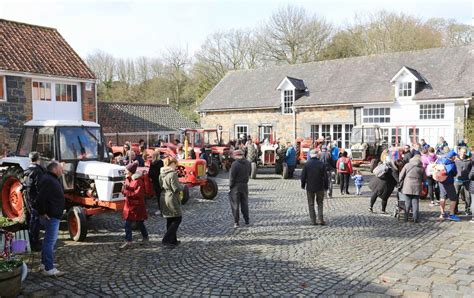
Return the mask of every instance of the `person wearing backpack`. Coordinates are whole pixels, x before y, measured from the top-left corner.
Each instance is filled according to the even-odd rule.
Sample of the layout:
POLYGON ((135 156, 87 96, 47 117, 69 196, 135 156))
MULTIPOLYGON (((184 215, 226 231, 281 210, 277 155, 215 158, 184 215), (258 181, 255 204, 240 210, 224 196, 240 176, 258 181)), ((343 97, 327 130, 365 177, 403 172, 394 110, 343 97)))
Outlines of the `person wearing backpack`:
POLYGON ((431 207, 435 206, 439 206, 439 190, 437 187, 437 181, 434 180, 432 176, 432 167, 436 164, 437 157, 435 153, 435 150, 432 146, 427 149, 423 149, 421 159, 423 167, 425 171, 426 179, 428 186, 428 196, 430 200, 430 205, 431 207))
POLYGON ((37 209, 37 198, 40 187, 40 183, 41 179, 46 172, 46 169, 40 165, 40 156, 38 152, 31 152, 29 155, 30 163, 29 167, 24 172, 26 192, 25 191, 26 197, 25 199, 27 211, 27 216, 26 220, 28 227, 29 237, 32 251, 41 251, 41 247, 42 247, 39 235, 40 233, 40 220, 39 215, 37 209))
POLYGON ((438 159, 436 163, 436 169, 435 171, 439 172, 433 174, 433 178, 438 181, 440 189, 440 209, 441 213, 440 218, 441 220, 447 219, 458 222, 461 221, 459 217, 455 215, 455 210, 456 206, 457 198, 456 190, 454 186, 454 178, 457 174, 457 169, 454 160, 457 154, 454 150, 449 151, 445 157, 438 159), (450 215, 445 210, 446 200, 450 200, 450 215))
POLYGON ((327 173, 328 184, 327 195, 328 198, 332 198, 333 189, 332 176, 333 170, 335 170, 334 167, 335 164, 331 153, 327 150, 327 146, 322 144, 321 149, 320 156, 320 160, 325 166, 327 173))
MULTIPOLYGON (((457 174, 455 178, 454 184, 456 191, 458 199, 457 200, 457 204, 458 206, 461 193, 463 191, 465 202, 465 215, 470 215, 471 213, 470 209, 471 205, 471 197, 469 187, 470 182, 468 177, 472 167, 471 159, 467 157, 467 148, 463 147, 458 151, 459 155, 455 162, 457 170, 457 174)), ((456 207, 455 211, 457 211, 457 206, 456 207)))
POLYGON ((399 184, 401 191, 405 198, 405 206, 404 221, 408 223, 408 216, 411 208, 413 212, 413 219, 416 224, 419 220, 419 204, 420 196, 422 192, 422 184, 424 180, 424 172, 422 164, 420 157, 416 154, 403 168, 400 173, 399 178, 399 184))
POLYGON ((340 179, 340 187, 341 195, 345 194, 349 195, 349 190, 348 192, 350 176, 353 172, 351 161, 347 156, 348 156, 347 152, 344 151, 341 156, 338 160, 336 164, 337 171, 339 175, 340 179))

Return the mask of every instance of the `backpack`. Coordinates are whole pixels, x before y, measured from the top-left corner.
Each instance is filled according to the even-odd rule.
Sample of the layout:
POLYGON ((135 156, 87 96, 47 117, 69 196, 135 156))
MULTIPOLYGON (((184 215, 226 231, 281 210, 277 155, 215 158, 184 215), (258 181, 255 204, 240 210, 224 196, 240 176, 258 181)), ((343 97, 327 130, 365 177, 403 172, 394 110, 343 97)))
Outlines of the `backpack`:
POLYGON ((436 164, 437 163, 431 162, 427 165, 425 173, 428 177, 432 177, 435 170, 436 164))
POLYGON ((382 163, 375 168, 374 167, 373 173, 376 177, 381 178, 382 178, 386 175, 389 170, 388 164, 382 163))
POLYGON ((435 164, 433 167, 433 172, 432 176, 434 180, 440 182, 444 182, 447 178, 447 173, 446 168, 444 164, 435 164))
POLYGON ((339 169, 340 171, 344 171, 346 170, 346 166, 345 161, 341 159, 339 165, 339 169))

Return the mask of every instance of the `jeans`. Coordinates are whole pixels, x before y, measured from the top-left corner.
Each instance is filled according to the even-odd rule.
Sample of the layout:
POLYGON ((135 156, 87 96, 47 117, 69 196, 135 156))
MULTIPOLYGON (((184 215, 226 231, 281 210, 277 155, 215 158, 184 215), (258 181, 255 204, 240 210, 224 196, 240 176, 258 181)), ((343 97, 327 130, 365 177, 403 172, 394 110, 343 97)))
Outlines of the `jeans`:
POLYGON ((328 170, 330 171, 327 171, 328 181, 328 187, 327 194, 329 198, 331 198, 333 193, 333 178, 334 172, 332 170, 328 170))
POLYGON ((356 189, 356 194, 359 195, 361 194, 361 190, 362 186, 360 185, 355 185, 356 189))
POLYGON ((349 186, 350 174, 348 173, 339 173, 340 179, 340 188, 341 194, 345 192, 347 194, 349 194, 348 190, 349 186))
POLYGON ((42 246, 42 263, 45 267, 45 270, 48 271, 54 268, 54 248, 58 237, 60 220, 55 218, 45 219, 47 218, 41 218, 40 221, 44 228, 45 229, 44 238, 42 246))
POLYGON ((31 208, 28 213, 27 219, 28 229, 30 241, 32 246, 39 246, 40 244, 40 240, 39 236, 41 224, 40 222, 40 218, 38 213, 35 209, 31 208))
POLYGON ((404 195, 405 199, 405 211, 404 218, 405 222, 409 220, 408 219, 410 209, 412 209, 414 222, 418 222, 419 218, 419 201, 420 197, 416 195, 404 195))
POLYGON ((173 217, 169 218, 165 218, 167 219, 167 230, 162 240, 162 243, 166 245, 168 244, 175 245, 178 243, 177 238, 177 231, 182 220, 182 217, 173 217))
MULTIPOLYGON (((129 242, 133 241, 132 240, 132 226, 131 226, 134 221, 126 220, 124 225, 125 229, 125 240, 129 242)), ((144 239, 148 238, 148 233, 143 221, 136 221, 136 223, 141 232, 141 234, 144 239)))
POLYGON ((309 211, 309 213, 312 224, 316 224, 315 200, 315 196, 318 209, 318 220, 319 222, 323 222, 323 209, 324 195, 324 191, 314 192, 307 191, 307 196, 309 211))
POLYGON ((464 196, 465 202, 465 212, 470 213, 471 206, 472 202, 472 198, 469 189, 470 180, 465 182, 455 182, 454 184, 457 196, 457 200, 456 211, 458 206, 461 193, 462 192, 464 196))
POLYGON ((160 202, 161 192, 162 190, 158 182, 158 185, 157 183, 153 183, 153 188, 157 199, 158 209, 160 212, 161 210, 160 202))
POLYGON ((428 187, 428 196, 431 202, 434 202, 436 198, 437 202, 438 200, 439 202, 440 198, 439 188, 436 187, 437 183, 432 177, 427 177, 428 187))

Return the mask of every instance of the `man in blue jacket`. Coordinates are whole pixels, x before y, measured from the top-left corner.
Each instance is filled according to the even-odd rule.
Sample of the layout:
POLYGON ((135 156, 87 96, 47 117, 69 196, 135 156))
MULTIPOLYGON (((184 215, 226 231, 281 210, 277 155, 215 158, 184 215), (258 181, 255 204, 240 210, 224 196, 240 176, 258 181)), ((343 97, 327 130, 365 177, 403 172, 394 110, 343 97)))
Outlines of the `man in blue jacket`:
POLYGON ((460 218, 455 215, 455 211, 457 199, 458 198, 454 184, 454 178, 457 174, 457 169, 454 160, 457 155, 455 151, 451 149, 451 151, 447 153, 445 157, 438 159, 437 164, 443 164, 445 168, 447 177, 445 181, 439 182, 440 194, 440 209, 441 213, 440 218, 443 219, 450 219, 448 220, 459 222, 460 218), (446 199, 450 200, 450 215, 445 211, 446 199))
POLYGON ((293 178, 293 176, 296 166, 296 151, 291 142, 287 142, 287 148, 285 156, 285 163, 287 164, 288 168, 288 178, 293 178))
POLYGON ((323 217, 323 208, 324 194, 328 189, 328 181, 327 170, 325 164, 321 161, 317 159, 317 151, 313 149, 310 153, 311 158, 304 166, 301 177, 301 185, 302 189, 306 189, 309 211, 310 218, 313 225, 325 225, 323 217), (315 204, 315 196, 318 209, 318 221, 316 221, 315 204))

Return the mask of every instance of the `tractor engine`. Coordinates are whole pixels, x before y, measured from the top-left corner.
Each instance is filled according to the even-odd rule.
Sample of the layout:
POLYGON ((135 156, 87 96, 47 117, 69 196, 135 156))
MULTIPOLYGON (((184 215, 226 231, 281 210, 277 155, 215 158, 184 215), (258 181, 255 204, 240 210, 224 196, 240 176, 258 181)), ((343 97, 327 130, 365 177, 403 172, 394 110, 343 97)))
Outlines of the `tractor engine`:
POLYGON ((123 200, 124 198, 121 192, 125 178, 124 171, 124 167, 122 166, 95 161, 82 161, 78 163, 76 174, 76 190, 80 192, 81 196, 85 195, 86 196, 92 195, 102 201, 114 201, 123 200))
POLYGON ((368 146, 367 143, 363 143, 363 144, 358 143, 351 146, 351 154, 352 160, 357 161, 362 161, 366 159, 367 155, 367 150, 368 146))

